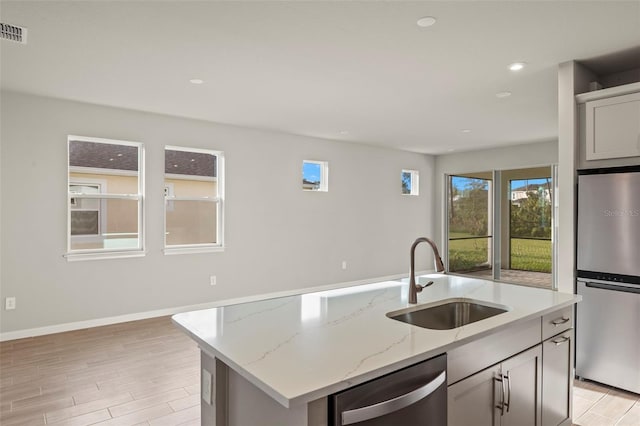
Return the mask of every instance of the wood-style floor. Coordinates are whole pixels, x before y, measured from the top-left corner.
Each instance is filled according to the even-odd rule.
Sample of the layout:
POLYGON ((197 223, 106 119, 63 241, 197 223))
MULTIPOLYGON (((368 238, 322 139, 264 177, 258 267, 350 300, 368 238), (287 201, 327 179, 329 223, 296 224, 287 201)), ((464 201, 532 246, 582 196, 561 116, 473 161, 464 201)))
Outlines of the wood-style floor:
POLYGON ((0 422, 1 426, 54 424, 59 425, 87 425, 91 424, 110 425, 161 425, 200 425, 199 392, 199 351, 196 344, 172 324, 169 317, 146 320, 0 343, 0 422))
MULTIPOLYGON (((146 320, 0 343, 0 422, 2 426, 55 424, 60 425, 199 425, 199 351, 195 343, 175 327, 168 317, 146 320)), ((579 426, 640 425, 640 396, 587 382, 576 382, 574 392, 574 424, 579 426)), ((265 424, 256 426, 271 426, 265 418, 265 424)))

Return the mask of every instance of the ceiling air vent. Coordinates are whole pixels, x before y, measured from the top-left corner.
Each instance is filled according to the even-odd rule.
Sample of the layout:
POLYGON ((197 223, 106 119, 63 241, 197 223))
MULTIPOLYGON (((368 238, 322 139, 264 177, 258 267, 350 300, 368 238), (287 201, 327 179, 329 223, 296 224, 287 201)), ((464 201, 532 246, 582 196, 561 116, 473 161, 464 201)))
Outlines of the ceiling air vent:
POLYGON ((26 44, 27 40, 27 28, 22 27, 8 24, 4 23, 0 23, 0 38, 2 39, 11 41, 23 44, 26 44))

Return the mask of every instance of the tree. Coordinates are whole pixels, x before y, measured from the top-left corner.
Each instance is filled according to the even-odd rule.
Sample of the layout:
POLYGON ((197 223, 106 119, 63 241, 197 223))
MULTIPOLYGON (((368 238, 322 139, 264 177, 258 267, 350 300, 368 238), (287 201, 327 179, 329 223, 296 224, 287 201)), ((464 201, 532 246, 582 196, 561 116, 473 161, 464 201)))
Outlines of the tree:
POLYGON ((545 192, 527 191, 527 198, 521 199, 519 204, 512 203, 510 233, 511 237, 516 238, 551 238, 551 206, 546 197, 542 196, 545 192))
POLYGON ((450 215, 450 231, 461 233, 472 235, 483 236, 488 234, 488 221, 489 181, 484 179, 466 178, 464 184, 462 191, 456 191, 454 196, 454 191, 450 191, 451 202, 450 215))

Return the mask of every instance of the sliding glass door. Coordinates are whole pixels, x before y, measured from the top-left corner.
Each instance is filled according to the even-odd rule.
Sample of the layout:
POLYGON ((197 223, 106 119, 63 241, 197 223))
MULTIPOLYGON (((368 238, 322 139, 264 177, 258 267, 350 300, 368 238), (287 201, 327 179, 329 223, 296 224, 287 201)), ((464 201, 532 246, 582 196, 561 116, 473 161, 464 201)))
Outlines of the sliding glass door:
POLYGON ((491 172, 465 175, 453 175, 448 177, 448 249, 449 271, 463 273, 478 271, 491 275, 492 263, 492 185, 491 172))
POLYGON ((447 259, 449 272, 547 288, 553 288, 553 225, 555 186, 552 166, 532 168, 455 174, 447 176, 446 200, 447 206, 447 259))
POLYGON ((509 269, 525 271, 551 273, 552 261, 551 220, 551 198, 552 194, 551 175, 543 178, 525 179, 516 179, 510 181, 509 248, 509 269))

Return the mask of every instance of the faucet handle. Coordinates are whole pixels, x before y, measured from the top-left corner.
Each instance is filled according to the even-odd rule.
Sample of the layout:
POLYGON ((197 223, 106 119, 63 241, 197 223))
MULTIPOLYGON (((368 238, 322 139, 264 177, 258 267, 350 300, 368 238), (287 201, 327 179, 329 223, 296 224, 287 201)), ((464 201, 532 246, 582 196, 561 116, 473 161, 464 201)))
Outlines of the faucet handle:
POLYGON ((435 283, 432 281, 430 281, 423 285, 419 284, 414 285, 416 286, 416 290, 418 293, 422 291, 425 288, 435 283))

